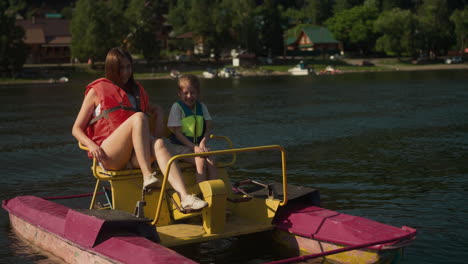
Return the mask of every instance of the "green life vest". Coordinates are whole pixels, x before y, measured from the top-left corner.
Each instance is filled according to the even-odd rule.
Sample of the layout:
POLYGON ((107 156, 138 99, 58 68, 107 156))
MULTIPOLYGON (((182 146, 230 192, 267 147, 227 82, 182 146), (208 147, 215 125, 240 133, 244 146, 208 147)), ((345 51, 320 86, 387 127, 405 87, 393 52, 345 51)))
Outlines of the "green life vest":
MULTIPOLYGON (((203 112, 202 105, 196 100, 194 111, 183 102, 179 100, 176 103, 181 109, 183 113, 182 121, 182 128, 181 126, 182 133, 189 141, 195 143, 193 144, 198 144, 201 140, 205 132, 205 121, 203 117, 203 112)), ((183 145, 176 137, 173 133, 170 138, 172 143, 183 145)))

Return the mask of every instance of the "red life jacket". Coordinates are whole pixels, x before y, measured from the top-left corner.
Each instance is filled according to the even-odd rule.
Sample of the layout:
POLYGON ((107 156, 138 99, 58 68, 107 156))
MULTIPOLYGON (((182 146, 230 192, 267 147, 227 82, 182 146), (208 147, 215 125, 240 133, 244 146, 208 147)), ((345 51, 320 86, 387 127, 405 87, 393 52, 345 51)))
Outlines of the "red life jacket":
POLYGON ((138 112, 146 112, 148 107, 149 102, 147 93, 141 85, 137 82, 139 89, 140 105, 139 109, 133 107, 125 91, 106 78, 100 78, 89 84, 86 88, 85 95, 93 88, 100 99, 101 114, 95 118, 91 119, 86 129, 86 133, 89 138, 94 141, 97 145, 101 145, 104 140, 118 127, 127 119, 135 113, 138 112))

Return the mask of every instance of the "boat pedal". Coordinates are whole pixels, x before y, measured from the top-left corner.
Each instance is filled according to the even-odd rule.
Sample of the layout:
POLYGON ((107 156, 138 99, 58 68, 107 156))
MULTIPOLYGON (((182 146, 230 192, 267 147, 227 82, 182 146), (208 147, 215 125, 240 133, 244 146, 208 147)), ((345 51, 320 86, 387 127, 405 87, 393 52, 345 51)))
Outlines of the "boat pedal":
POLYGON ((247 197, 236 198, 232 198, 228 197, 227 200, 228 201, 232 203, 236 203, 247 202, 251 200, 252 200, 253 197, 249 196, 245 196, 247 197))
POLYGON ((103 205, 106 207, 110 207, 108 208, 113 209, 112 202, 112 191, 110 187, 104 186, 103 185, 103 189, 107 203, 103 205))
POLYGON ((199 212, 203 210, 203 208, 195 210, 193 209, 180 209, 179 211, 184 214, 194 213, 199 212))
POLYGON ((145 187, 141 190, 145 193, 150 193, 155 190, 161 190, 161 187, 160 186, 156 186, 154 187, 145 187))
POLYGON ((146 217, 144 215, 144 206, 146 206, 146 201, 142 200, 144 201, 137 201, 135 209, 134 214, 137 218, 142 218, 146 217))

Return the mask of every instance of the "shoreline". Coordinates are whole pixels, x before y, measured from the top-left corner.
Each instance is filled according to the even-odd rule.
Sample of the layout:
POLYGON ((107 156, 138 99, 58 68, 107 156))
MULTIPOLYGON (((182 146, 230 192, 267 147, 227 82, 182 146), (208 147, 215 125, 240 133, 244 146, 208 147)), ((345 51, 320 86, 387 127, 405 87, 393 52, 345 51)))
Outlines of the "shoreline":
MULTIPOLYGON (((415 65, 390 65, 374 63, 377 68, 374 70, 370 67, 368 67, 364 70, 359 70, 360 66, 345 66, 348 67, 352 67, 356 68, 355 70, 351 69, 344 69, 338 74, 343 74, 367 72, 382 72, 405 71, 423 71, 446 70, 468 70, 468 64, 463 63, 461 64, 437 64, 415 65)), ((27 80, 0 80, 0 85, 32 84, 57 84, 64 83, 54 79, 29 79, 27 80)), ((292 76, 288 71, 257 71, 241 70, 240 73, 242 77, 253 77, 276 76, 292 76)), ((144 80, 173 79, 169 72, 168 74, 157 76, 136 76, 136 79, 144 80)), ((362 60, 345 60, 351 65, 355 65, 362 60)), ((205 78, 200 74, 195 74, 202 79, 205 78)), ((340 65, 335 68, 340 69, 340 65)))

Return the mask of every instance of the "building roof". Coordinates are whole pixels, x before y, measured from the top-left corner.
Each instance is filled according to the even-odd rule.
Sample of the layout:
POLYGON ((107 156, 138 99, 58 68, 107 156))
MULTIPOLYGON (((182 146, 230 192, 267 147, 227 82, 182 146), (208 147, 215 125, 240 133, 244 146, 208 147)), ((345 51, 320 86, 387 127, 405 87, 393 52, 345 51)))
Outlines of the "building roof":
POLYGON ((331 32, 327 28, 313 25, 308 25, 310 26, 305 26, 300 29, 296 28, 289 30, 287 33, 285 41, 287 46, 296 44, 303 33, 307 36, 311 42, 315 44, 332 43, 340 43, 333 36, 331 32))
POLYGON ((187 38, 191 38, 193 37, 193 33, 191 32, 188 32, 184 33, 175 37, 176 38, 182 39, 187 38))
POLYGON ((16 24, 24 29, 25 33, 25 38, 24 40, 26 44, 47 44, 50 46, 68 46, 71 41, 71 34, 69 28, 69 20, 64 19, 50 18, 34 18, 36 19, 21 20, 17 20, 16 24))
POLYGON ((25 37, 24 42, 27 44, 40 44, 45 43, 45 38, 43 29, 39 27, 32 27, 28 29, 25 29, 25 37))
POLYGON ((313 43, 317 43, 315 44, 322 43, 339 43, 333 36, 332 34, 327 28, 323 27, 311 27, 307 28, 303 28, 302 30, 307 36, 310 40, 313 43))
POLYGON ((293 37, 287 37, 286 40, 286 45, 290 45, 294 44, 297 40, 297 36, 293 37))

